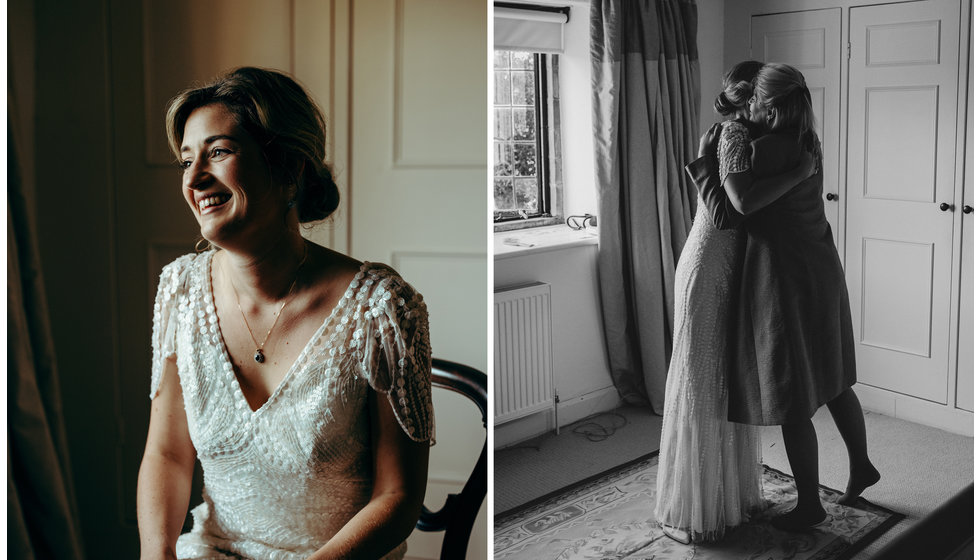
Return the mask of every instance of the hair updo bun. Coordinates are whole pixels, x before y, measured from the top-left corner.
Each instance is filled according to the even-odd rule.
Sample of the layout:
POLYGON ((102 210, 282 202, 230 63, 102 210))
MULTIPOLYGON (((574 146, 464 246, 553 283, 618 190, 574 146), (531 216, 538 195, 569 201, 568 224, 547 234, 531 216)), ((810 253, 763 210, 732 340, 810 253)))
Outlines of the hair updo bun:
POLYGON ((736 83, 728 85, 718 96, 715 101, 714 106, 715 111, 722 115, 730 115, 747 106, 749 100, 753 94, 753 87, 751 82, 741 81, 736 83))
POLYGON ((750 60, 736 63, 722 78, 722 91, 714 101, 714 110, 721 115, 730 115, 746 108, 754 92, 754 80, 757 73, 764 66, 761 62, 750 60))
POLYGON ((337 209, 340 200, 339 189, 335 182, 328 166, 324 164, 318 169, 305 169, 302 180, 299 186, 296 199, 299 219, 300 223, 307 223, 322 220, 328 217, 337 209))
POLYGON ((326 219, 339 207, 339 190, 325 161, 326 126, 323 114, 303 87, 290 77, 277 71, 251 67, 241 67, 221 76, 205 86, 184 91, 171 101, 167 114, 167 133, 171 150, 178 158, 186 120, 195 109, 215 103, 222 103, 236 118, 238 123, 260 145, 275 177, 285 186, 293 186, 285 192, 294 199, 300 224, 326 219))

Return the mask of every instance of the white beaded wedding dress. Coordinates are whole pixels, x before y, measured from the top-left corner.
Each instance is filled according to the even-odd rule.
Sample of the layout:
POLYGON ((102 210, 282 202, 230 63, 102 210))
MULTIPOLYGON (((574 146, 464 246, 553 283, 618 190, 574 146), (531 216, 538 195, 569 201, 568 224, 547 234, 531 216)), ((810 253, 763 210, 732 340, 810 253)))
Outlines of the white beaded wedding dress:
MULTIPOLYGON (((765 505, 761 493, 761 467, 758 460, 758 436, 756 427, 728 422, 727 366, 729 314, 740 265, 740 233, 734 230, 717 230, 712 223, 703 202, 699 197, 695 220, 676 268, 673 350, 667 379, 658 469, 655 517, 662 526, 687 532, 693 542, 708 542, 720 539, 728 528, 740 525, 750 513, 765 505)), ((722 182, 729 172, 745 171, 750 166, 747 129, 740 123, 730 121, 725 123, 718 146, 719 171, 722 182)))
MULTIPOLYGON (((316 551, 370 500, 373 482, 367 404, 371 390, 386 393, 402 429, 415 441, 432 441, 434 427, 430 379, 431 364, 426 307, 420 295, 388 266, 365 262, 334 309, 311 339, 267 402, 253 412, 243 395, 221 337, 210 283, 213 251, 179 258, 163 270, 154 308, 151 399, 157 392, 165 358, 176 355, 189 432, 204 472, 204 502, 193 509, 194 529, 178 538, 177 554, 180 559, 234 559, 299 560, 316 551), (391 367, 378 368, 383 358, 391 367)), ((383 558, 401 559, 406 551, 404 542, 383 558)))

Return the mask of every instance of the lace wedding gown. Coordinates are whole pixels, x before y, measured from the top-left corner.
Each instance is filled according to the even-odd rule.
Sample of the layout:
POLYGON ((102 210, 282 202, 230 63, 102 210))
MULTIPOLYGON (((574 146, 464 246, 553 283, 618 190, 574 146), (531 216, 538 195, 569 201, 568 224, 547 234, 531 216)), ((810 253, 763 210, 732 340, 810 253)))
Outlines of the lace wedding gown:
MULTIPOLYGON (((179 258, 163 269, 154 309, 151 399, 158 390, 165 358, 176 355, 189 432, 204 472, 204 502, 193 509, 194 528, 177 539, 177 556, 182 559, 248 559, 291 560, 305 558, 318 549, 370 500, 373 482, 367 403, 371 390, 386 393, 402 429, 415 441, 432 441, 434 427, 430 379, 431 364, 426 307, 418 293, 386 265, 364 263, 334 309, 308 343, 268 401, 253 412, 242 393, 219 330, 210 280, 213 251, 179 258), (378 369, 382 358, 391 366, 378 369)), ((406 548, 404 542, 383 558, 402 559, 406 548)))
MULTIPOLYGON (((655 517, 662 525, 687 531, 695 543, 721 539, 727 529, 743 522, 749 513, 764 506, 761 490, 761 467, 758 461, 758 435, 755 427, 728 422, 727 368, 729 363, 728 331, 739 266, 742 234, 734 230, 717 230, 709 218, 703 202, 699 197, 694 224, 678 262, 675 278, 675 314, 672 355, 667 379, 657 481, 655 517)), ((747 170, 749 166, 747 129, 738 122, 726 122, 718 146, 719 172, 723 182, 728 173, 747 170)))

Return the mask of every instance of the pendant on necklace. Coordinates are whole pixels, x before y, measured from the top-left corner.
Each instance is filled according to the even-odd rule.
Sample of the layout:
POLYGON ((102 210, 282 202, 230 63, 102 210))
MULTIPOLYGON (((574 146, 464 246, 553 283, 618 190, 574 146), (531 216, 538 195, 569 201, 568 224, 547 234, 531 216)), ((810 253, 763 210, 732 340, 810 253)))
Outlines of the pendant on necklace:
POLYGON ((264 363, 265 359, 265 357, 262 350, 261 349, 257 349, 254 355, 254 360, 258 363, 264 363))

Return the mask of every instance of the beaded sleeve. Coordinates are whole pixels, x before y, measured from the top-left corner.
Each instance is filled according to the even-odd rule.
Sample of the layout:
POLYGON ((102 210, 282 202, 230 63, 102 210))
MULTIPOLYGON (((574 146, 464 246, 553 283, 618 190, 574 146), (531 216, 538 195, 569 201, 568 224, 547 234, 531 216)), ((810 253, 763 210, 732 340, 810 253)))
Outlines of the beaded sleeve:
POLYGON ((383 265, 373 265, 366 273, 364 284, 371 287, 367 308, 358 319, 358 328, 354 335, 354 344, 362 345, 361 374, 374 390, 387 394, 389 401, 403 431, 414 441, 434 443, 434 416, 431 395, 431 355, 427 309, 421 295, 391 269, 383 265))
POLYGON ((721 184, 723 185, 729 173, 743 172, 750 169, 749 144, 750 139, 748 129, 742 124, 736 121, 727 121, 723 127, 718 146, 719 176, 721 184))
POLYGON ((165 360, 176 354, 177 312, 176 314, 177 301, 181 288, 185 283, 190 262, 197 255, 189 254, 181 257, 165 266, 161 273, 153 310, 153 322, 151 343, 152 349, 151 378, 150 396, 152 400, 157 394, 161 380, 165 360))

